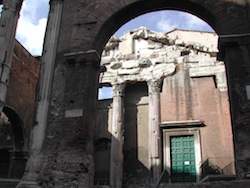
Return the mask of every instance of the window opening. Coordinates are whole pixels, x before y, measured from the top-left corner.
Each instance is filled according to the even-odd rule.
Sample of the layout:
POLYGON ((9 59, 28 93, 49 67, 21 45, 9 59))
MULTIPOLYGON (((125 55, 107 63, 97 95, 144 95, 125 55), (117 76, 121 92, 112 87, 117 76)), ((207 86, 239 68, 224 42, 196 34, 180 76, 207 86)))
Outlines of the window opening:
POLYGON ((106 86, 102 86, 104 87, 99 88, 98 96, 98 100, 108 99, 112 99, 113 97, 113 92, 112 87, 108 86, 110 87, 106 86))

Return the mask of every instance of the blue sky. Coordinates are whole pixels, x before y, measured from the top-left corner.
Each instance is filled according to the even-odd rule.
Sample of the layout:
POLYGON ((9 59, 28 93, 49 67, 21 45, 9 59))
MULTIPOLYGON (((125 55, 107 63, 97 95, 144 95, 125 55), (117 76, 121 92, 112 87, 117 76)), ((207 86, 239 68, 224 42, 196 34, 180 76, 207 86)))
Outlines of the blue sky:
MULTIPOLYGON (((24 0, 19 19, 17 30, 16 37, 23 45, 33 55, 41 55, 42 51, 43 42, 49 8, 49 0, 24 0)), ((171 11, 160 11, 156 12, 152 12, 138 17, 132 20, 121 27, 115 34, 121 36, 125 32, 129 30, 144 26, 154 31, 164 32, 168 32, 174 28, 186 29, 208 31, 213 31, 210 26, 198 18, 189 14, 183 12, 171 11)))
POLYGON ((197 17, 185 12, 175 11, 167 10, 169 11, 160 11, 148 13, 131 20, 120 28, 116 33, 118 36, 122 35, 125 31, 140 27, 140 26, 144 26, 154 31, 163 32, 167 32, 175 28, 182 29, 192 30, 213 31, 213 29, 205 22, 197 17))

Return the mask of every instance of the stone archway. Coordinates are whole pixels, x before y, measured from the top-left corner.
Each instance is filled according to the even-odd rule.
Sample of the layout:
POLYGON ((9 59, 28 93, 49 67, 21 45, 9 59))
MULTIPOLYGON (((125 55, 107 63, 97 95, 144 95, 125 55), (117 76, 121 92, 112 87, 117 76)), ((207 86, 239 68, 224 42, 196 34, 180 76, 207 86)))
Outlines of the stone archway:
POLYGON ((1 148, 3 148, 1 156, 4 157, 2 154, 5 154, 7 163, 6 166, 6 178, 15 179, 20 179, 22 176, 24 172, 25 166, 27 159, 27 151, 24 151, 24 143, 25 137, 23 125, 22 121, 20 117, 14 110, 10 108, 5 106, 3 109, 3 113, 7 120, 7 121, 2 123, 4 124, 2 125, 4 129, 8 128, 10 130, 6 131, 3 131, 2 137, 6 136, 6 141, 2 143, 1 144, 1 148))
POLYGON ((12 127, 14 138, 14 150, 18 151, 19 149, 20 151, 24 149, 24 133, 23 124, 21 119, 17 113, 12 109, 8 107, 4 107, 3 110, 3 111, 9 119, 10 122, 12 127))
POLYGON ((227 70, 235 146, 237 175, 240 180, 249 178, 250 165, 249 150, 250 139, 248 137, 250 131, 248 126, 250 110, 250 103, 247 95, 250 81, 249 50, 249 19, 248 15, 249 7, 248 3, 242 0, 229 1, 225 0, 215 0, 197 1, 189 0, 182 2, 171 0, 156 1, 138 0, 117 1, 113 0, 87 2, 82 0, 73 2, 69 0, 50 0, 51 6, 43 56, 43 66, 36 117, 37 124, 33 131, 32 152, 27 169, 27 173, 19 187, 26 187, 39 184, 44 187, 55 186, 70 187, 93 187, 93 128, 96 121, 96 106, 100 55, 104 46, 112 34, 123 24, 133 18, 144 13, 157 10, 168 9, 181 10, 192 13, 201 18, 211 25, 220 37, 220 57, 224 58, 227 65, 227 70), (237 66, 240 61, 242 66, 237 66), (36 132, 40 135, 37 139, 36 132))

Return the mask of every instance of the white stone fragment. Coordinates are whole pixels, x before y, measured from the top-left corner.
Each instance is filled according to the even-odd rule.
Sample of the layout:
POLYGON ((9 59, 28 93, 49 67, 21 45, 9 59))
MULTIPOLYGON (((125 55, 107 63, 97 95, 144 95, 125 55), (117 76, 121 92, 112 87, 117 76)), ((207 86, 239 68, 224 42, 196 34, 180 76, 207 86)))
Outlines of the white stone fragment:
POLYGON ((120 69, 118 68, 122 67, 122 63, 118 61, 114 61, 110 63, 110 68, 113 69, 120 69))
POLYGON ((73 118, 82 117, 83 115, 83 110, 81 109, 73 109, 71 110, 66 110, 65 113, 65 118, 73 118))
POLYGON ((119 44, 118 48, 114 48, 104 53, 110 56, 103 56, 101 64, 105 65, 108 70, 100 75, 100 83, 107 83, 115 84, 119 83, 136 82, 163 79, 161 78, 174 74, 176 70, 176 66, 181 66, 185 69, 188 69, 190 77, 215 76, 216 86, 221 91, 225 91, 227 87, 224 64, 216 61, 216 54, 218 50, 215 48, 216 44, 212 41, 214 36, 210 33, 198 33, 199 39, 194 37, 195 35, 191 32, 175 30, 166 34, 151 31, 144 27, 142 27, 128 32, 123 36, 113 41, 115 44, 119 44))

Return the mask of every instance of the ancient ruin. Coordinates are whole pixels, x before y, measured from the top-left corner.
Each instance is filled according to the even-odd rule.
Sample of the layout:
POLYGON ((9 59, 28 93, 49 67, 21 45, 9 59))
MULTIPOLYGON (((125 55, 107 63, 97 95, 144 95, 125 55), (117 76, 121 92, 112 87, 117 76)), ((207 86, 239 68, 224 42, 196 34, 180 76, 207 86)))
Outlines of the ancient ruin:
POLYGON ((218 173, 225 178, 233 178, 234 172, 233 146, 227 88, 227 84, 224 63, 216 59, 217 47, 217 34, 203 32, 179 30, 174 30, 166 34, 153 32, 143 27, 127 32, 123 37, 111 37, 104 49, 101 61, 101 65, 105 71, 100 74, 100 84, 112 86, 113 92, 113 99, 99 100, 99 118, 95 134, 95 184, 109 185, 113 187, 136 186, 150 186, 152 182, 160 184, 172 182, 201 182, 208 174, 218 173), (191 139, 188 143, 192 143, 190 150, 184 145, 186 141, 174 141, 170 143, 170 139, 191 139), (177 148, 185 153, 172 153, 175 142, 182 145, 177 148), (101 163, 103 158, 110 161, 110 165, 101 163), (178 161, 174 161, 175 155, 179 157, 178 161), (206 172, 213 168, 214 172, 206 172), (180 163, 180 166, 173 166, 180 163), (167 175, 167 178, 160 175, 167 175))
MULTIPOLYGON (((24 175, 16 187, 23 188, 62 187, 92 187, 97 186, 118 187, 143 184, 155 186, 167 184, 172 187, 178 186, 178 182, 184 180, 190 182, 181 185, 187 187, 248 187, 250 183, 249 126, 250 109, 249 22, 249 2, 242 0, 188 0, 184 1, 166 0, 159 1, 147 0, 128 0, 120 1, 110 0, 94 1, 78 0, 73 2, 69 0, 50 0, 50 10, 41 62, 41 68, 36 96, 36 103, 34 119, 27 142, 28 158, 24 175), (179 10, 191 13, 206 21, 215 31, 218 36, 218 46, 205 45, 202 40, 189 43, 183 33, 192 34, 188 32, 176 30, 166 34, 158 34, 142 28, 133 31, 122 38, 110 38, 118 28, 131 19, 142 14, 158 10, 179 10), (195 161, 185 159, 182 165, 190 167, 191 171, 184 177, 174 169, 174 151, 180 140, 191 142, 189 150, 195 150, 195 161), (212 180, 203 178, 205 166, 216 165, 215 171, 222 174, 229 171, 233 175, 235 169, 236 179, 212 180), (97 101, 98 88, 103 85, 113 87, 113 100, 97 101), (102 183, 99 178, 108 179, 108 184, 102 183), (222 157, 224 164, 215 159, 222 157), (235 166, 230 165, 235 161, 235 166)), ((22 0, 2 0, 3 8, 0 24, 0 112, 4 111, 7 104, 8 88, 14 44, 15 31, 22 0)), ((2 120, 8 124, 5 116, 1 113, 2 120)), ((212 35, 207 33, 202 39, 212 35)))

